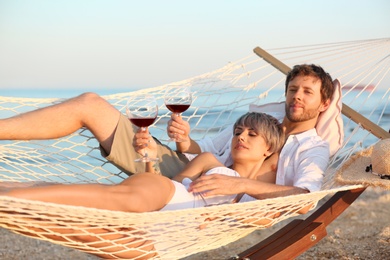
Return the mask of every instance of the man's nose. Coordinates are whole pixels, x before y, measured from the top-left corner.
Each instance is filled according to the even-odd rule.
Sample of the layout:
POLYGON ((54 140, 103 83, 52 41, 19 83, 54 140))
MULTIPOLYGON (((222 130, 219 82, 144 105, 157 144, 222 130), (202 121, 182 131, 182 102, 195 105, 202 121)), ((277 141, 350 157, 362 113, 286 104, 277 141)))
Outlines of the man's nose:
POLYGON ((303 91, 298 89, 294 94, 293 97, 293 99, 297 99, 300 100, 302 99, 303 91))

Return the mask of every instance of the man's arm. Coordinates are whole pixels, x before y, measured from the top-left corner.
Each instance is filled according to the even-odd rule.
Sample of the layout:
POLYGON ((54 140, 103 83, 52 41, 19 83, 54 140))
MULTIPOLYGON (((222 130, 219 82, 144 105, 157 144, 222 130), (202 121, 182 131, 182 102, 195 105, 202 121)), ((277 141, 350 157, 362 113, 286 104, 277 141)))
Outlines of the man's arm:
POLYGON ((182 118, 172 114, 171 119, 168 123, 167 130, 169 137, 178 137, 186 141, 176 143, 177 151, 184 153, 199 154, 202 152, 209 152, 213 154, 218 156, 225 153, 230 144, 233 131, 231 126, 226 128, 218 134, 211 138, 207 137, 197 142, 189 137, 190 127, 189 123, 183 120, 182 118))
POLYGON ((188 122, 183 120, 181 116, 179 116, 174 113, 172 113, 171 118, 168 122, 167 129, 167 133, 170 138, 178 138, 184 141, 180 142, 176 142, 176 147, 177 151, 184 153, 199 154, 201 153, 201 149, 197 142, 191 139, 189 135, 190 131, 190 126, 188 122))
POLYGON ((277 184, 262 182, 257 180, 253 180, 245 178, 241 178, 226 176, 224 175, 214 174, 207 176, 202 176, 196 180, 191 183, 190 187, 190 191, 195 192, 202 192, 206 196, 244 193, 249 195, 257 199, 264 199, 282 196, 286 196, 290 195, 308 193, 309 191, 304 189, 292 186, 277 185, 277 184))
POLYGON ((310 192, 308 190, 293 186, 289 186, 281 185, 270 183, 262 182, 254 180, 247 179, 242 182, 244 193, 248 194, 248 195, 257 199, 263 199, 293 195, 306 193, 310 192))
POLYGON ((176 147, 177 151, 184 153, 196 154, 200 154, 202 152, 201 148, 197 142, 192 139, 188 136, 187 137, 183 137, 182 142, 176 142, 176 147))

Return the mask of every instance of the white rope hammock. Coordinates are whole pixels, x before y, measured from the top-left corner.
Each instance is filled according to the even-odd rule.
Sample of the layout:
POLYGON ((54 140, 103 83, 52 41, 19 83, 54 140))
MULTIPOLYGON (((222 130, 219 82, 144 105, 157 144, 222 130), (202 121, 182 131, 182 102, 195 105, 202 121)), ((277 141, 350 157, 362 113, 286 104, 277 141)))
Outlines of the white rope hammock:
MULTIPOLYGON (((199 252, 217 248, 232 242, 260 228, 266 228, 295 215, 302 207, 315 204, 327 195, 342 190, 349 190, 360 186, 339 186, 334 182, 333 173, 353 153, 375 142, 379 139, 348 118, 344 117, 345 138, 343 147, 332 157, 322 191, 299 195, 250 202, 193 209, 143 213, 127 213, 39 202, 0 196, 0 226, 20 234, 49 241, 107 258, 122 258, 120 253, 134 251, 134 258, 150 257, 155 254, 158 259, 178 259, 199 252)), ((295 64, 308 63, 319 64, 334 77, 341 81, 343 88, 343 102, 387 131, 390 127, 389 93, 390 79, 390 39, 377 39, 266 50, 271 54, 291 67, 295 64)), ((284 100, 284 85, 285 75, 257 56, 254 54, 214 71, 175 83, 191 85, 194 96, 193 106, 182 115, 192 126, 191 136, 196 139, 219 132, 248 110, 249 104, 261 104, 284 100)), ((68 183, 117 183, 128 176, 101 157, 97 142, 88 130, 83 129, 72 135, 61 139, 40 141, 1 141, 0 146, 0 182, 17 182, 21 184, 36 181, 68 183)), ((171 113, 165 108, 162 98, 165 85, 132 92, 105 96, 108 101, 124 113, 124 107, 129 98, 141 98, 148 92, 157 96, 160 103, 158 119, 150 130, 153 135, 163 141, 167 142, 166 123, 171 113)), ((62 101, 59 99, 43 99, 0 97, 0 118, 7 117, 62 101)))

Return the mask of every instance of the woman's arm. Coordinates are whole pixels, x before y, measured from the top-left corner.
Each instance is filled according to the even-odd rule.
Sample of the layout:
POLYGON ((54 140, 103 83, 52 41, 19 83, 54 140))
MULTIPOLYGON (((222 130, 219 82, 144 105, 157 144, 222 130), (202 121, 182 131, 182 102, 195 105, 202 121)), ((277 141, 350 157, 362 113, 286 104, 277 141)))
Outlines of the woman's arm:
POLYGON ((202 153, 189 162, 183 171, 173 178, 175 180, 181 183, 184 178, 189 178, 192 180, 194 180, 201 176, 202 174, 210 169, 215 167, 224 166, 224 165, 219 162, 215 157, 215 156, 210 153, 202 153))

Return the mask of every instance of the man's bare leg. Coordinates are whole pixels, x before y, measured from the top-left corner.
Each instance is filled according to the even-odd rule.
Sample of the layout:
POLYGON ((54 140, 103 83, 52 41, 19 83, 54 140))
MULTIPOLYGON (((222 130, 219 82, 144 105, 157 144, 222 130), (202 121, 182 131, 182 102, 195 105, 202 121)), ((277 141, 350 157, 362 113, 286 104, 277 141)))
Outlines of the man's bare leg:
POLYGON ((61 103, 21 114, 7 119, 0 119, 0 140, 16 140, 51 139, 66 136, 76 131, 82 127, 88 128, 95 136, 107 153, 110 153, 114 134, 119 118, 120 112, 112 106, 104 99, 93 93, 85 93, 81 95, 67 100, 61 103))

